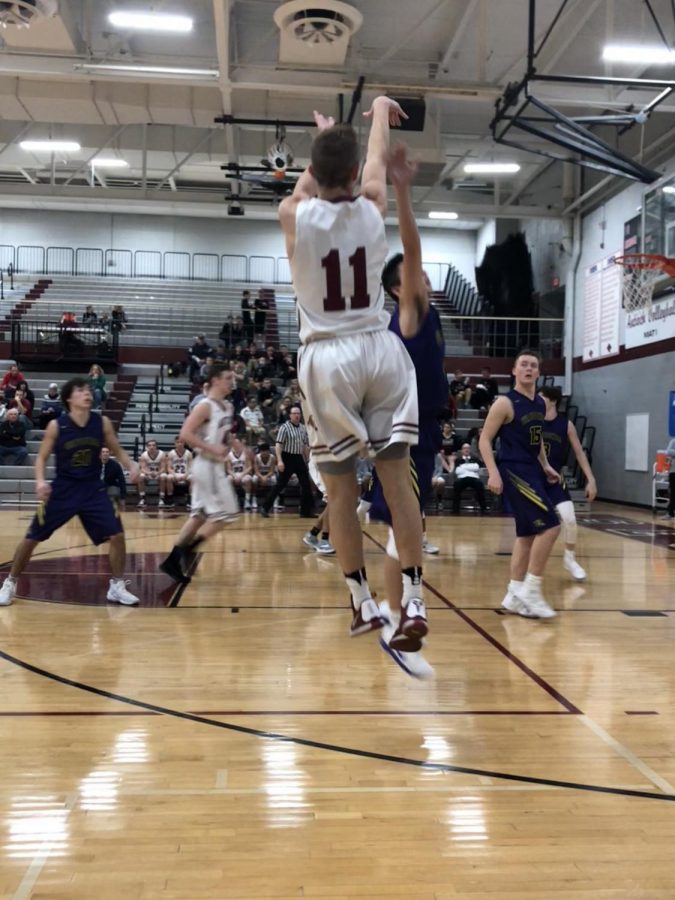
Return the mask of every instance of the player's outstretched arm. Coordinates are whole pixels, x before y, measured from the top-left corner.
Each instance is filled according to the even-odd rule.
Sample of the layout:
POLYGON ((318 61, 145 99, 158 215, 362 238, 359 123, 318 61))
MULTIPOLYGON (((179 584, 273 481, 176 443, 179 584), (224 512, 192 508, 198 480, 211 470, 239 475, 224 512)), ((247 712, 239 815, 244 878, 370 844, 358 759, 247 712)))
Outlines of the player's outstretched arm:
POLYGON ((47 464, 52 453, 59 433, 59 427, 56 420, 52 420, 48 424, 37 455, 35 465, 36 494, 39 501, 43 502, 47 501, 51 492, 51 488, 45 477, 47 464))
POLYGON ((576 459, 587 480, 585 492, 587 499, 591 502, 597 497, 597 484, 588 459, 585 452, 580 443, 576 429, 573 423, 569 420, 567 432, 569 441, 575 454, 576 459))
POLYGON ((416 164, 410 159, 408 148, 399 142, 392 150, 388 160, 387 171, 393 186, 396 200, 399 228, 403 249, 403 260, 401 266, 401 286, 399 294, 399 318, 401 333, 404 338, 412 338, 417 334, 428 312, 429 303, 427 286, 423 277, 421 242, 412 206, 411 187, 417 168, 416 164))
MULTIPOLYGON (((296 183, 292 194, 280 203, 278 211, 279 220, 286 240, 287 254, 289 261, 293 257, 295 246, 295 219, 297 208, 300 202, 317 196, 318 186, 310 165, 302 174, 296 183)), ((334 126, 334 119, 324 115, 315 110, 313 116, 319 132, 323 131, 334 126)))
POLYGON ((479 441, 479 452, 488 471, 488 489, 499 496, 503 490, 503 484, 501 476, 497 467, 492 446, 499 430, 503 425, 511 420, 513 416, 513 409, 510 400, 504 396, 496 399, 488 412, 479 441))
POLYGON ((110 419, 106 416, 102 416, 104 441, 111 453, 130 473, 130 479, 132 483, 136 482, 140 470, 138 464, 131 460, 127 453, 120 445, 110 419))
POLYGON ((372 119, 366 158, 362 175, 362 195, 375 203, 382 215, 386 215, 387 203, 386 178, 389 147, 390 126, 398 126, 407 116, 396 101, 381 95, 375 99, 369 111, 364 113, 364 117, 372 119))

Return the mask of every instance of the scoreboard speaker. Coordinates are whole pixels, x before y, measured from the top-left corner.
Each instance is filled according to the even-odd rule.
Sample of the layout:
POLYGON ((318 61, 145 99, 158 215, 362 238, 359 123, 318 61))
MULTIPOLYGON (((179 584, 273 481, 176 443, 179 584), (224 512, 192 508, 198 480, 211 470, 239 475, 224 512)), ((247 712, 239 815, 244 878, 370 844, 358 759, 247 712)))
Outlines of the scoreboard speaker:
POLYGON ((426 104, 424 98, 398 97, 394 97, 408 117, 408 120, 403 120, 399 130, 417 132, 422 132, 424 129, 426 110, 426 104))

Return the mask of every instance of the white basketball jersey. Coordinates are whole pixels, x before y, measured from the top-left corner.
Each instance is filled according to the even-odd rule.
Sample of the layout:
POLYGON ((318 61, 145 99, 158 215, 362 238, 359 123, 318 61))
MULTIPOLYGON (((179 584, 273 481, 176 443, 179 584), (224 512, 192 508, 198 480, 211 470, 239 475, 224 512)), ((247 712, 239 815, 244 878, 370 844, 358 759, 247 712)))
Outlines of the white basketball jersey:
POLYGON ((186 449, 181 457, 175 450, 171 450, 168 454, 169 466, 170 470, 175 474, 180 475, 186 475, 189 471, 192 459, 192 453, 186 449))
POLYGON ((228 454, 227 459, 229 463, 230 470, 235 474, 240 474, 245 471, 247 464, 246 454, 243 449, 240 456, 238 456, 231 450, 228 454))
POLYGON ((382 216, 373 202, 361 196, 354 198, 332 202, 316 198, 300 202, 297 207, 295 248, 291 266, 300 322, 300 338, 303 343, 316 340, 385 329, 389 326, 389 315, 385 310, 381 274, 388 252, 382 216))
POLYGON ((264 462, 261 454, 257 454, 255 458, 257 463, 257 468, 260 475, 264 477, 270 475, 274 470, 274 464, 275 458, 270 452, 267 462, 264 462))
MULTIPOLYGON (((221 446, 224 442, 225 436, 231 429, 233 421, 233 405, 226 401, 221 402, 205 397, 202 403, 209 405, 209 418, 200 428, 199 435, 203 441, 209 444, 221 446)), ((199 451, 199 455, 204 455, 203 451, 199 451)), ((223 462, 216 457, 215 461, 223 462)))
POLYGON ((148 473, 152 477, 157 477, 160 472, 165 455, 163 450, 159 450, 156 457, 153 459, 146 450, 142 453, 140 459, 145 463, 145 467, 148 473))

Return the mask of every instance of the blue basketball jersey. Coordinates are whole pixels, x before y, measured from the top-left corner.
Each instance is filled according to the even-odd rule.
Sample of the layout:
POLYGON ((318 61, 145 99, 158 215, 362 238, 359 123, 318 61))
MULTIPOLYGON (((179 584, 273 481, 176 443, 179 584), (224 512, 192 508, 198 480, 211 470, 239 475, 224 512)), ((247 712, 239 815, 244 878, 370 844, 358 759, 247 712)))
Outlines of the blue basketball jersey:
POLYGON ((59 431, 54 450, 56 461, 56 478, 67 479, 100 481, 101 468, 100 455, 101 449, 104 444, 102 415, 91 413, 85 426, 78 426, 66 412, 57 419, 59 431))
POLYGON ((413 362, 417 379, 419 419, 419 446, 437 450, 441 445, 441 435, 438 417, 441 410, 447 405, 448 395, 447 383, 444 371, 445 346, 439 313, 431 303, 427 314, 417 334, 410 338, 403 337, 400 330, 399 311, 397 306, 392 314, 389 327, 401 340, 413 362))
POLYGON ((498 462, 502 463, 511 462, 525 462, 529 459, 535 461, 539 455, 542 442, 546 409, 544 399, 537 395, 531 400, 523 394, 515 390, 510 390, 506 395, 512 404, 514 413, 512 421, 501 426, 498 435, 500 442, 498 462))
POLYGON ((544 423, 543 438, 545 449, 549 463, 558 473, 566 463, 569 453, 568 429, 569 421, 565 414, 559 413, 555 419, 544 423))

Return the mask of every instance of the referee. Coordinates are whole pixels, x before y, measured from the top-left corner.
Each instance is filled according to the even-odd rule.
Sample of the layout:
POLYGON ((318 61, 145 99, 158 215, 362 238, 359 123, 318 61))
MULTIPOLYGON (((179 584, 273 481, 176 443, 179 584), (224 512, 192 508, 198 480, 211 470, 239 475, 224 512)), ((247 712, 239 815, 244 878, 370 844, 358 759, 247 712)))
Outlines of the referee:
POLYGON ((297 475, 301 490, 300 517, 313 517, 312 509, 313 505, 312 489, 307 466, 307 459, 309 452, 309 442, 306 428, 301 422, 301 409, 297 405, 290 408, 290 419, 282 425, 278 432, 275 446, 278 474, 277 482, 266 498, 261 509, 262 517, 268 517, 273 504, 277 497, 286 487, 293 474, 297 475))

